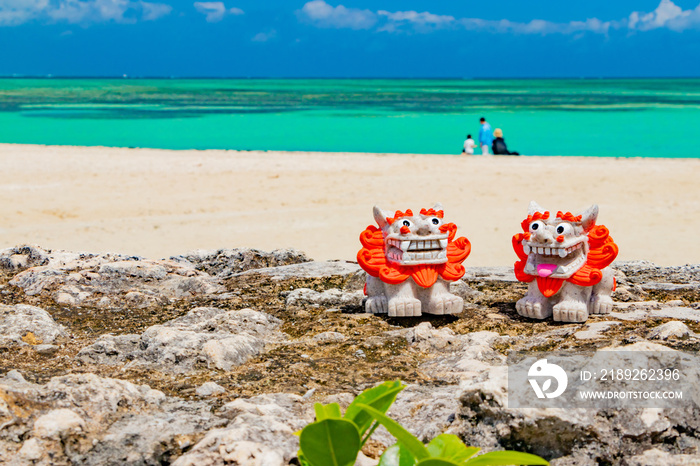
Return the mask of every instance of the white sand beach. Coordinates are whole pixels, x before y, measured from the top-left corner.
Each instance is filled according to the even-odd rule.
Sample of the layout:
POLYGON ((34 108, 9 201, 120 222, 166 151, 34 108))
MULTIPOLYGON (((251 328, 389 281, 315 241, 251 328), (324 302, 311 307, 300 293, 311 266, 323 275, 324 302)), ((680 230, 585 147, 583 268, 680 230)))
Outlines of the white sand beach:
POLYGON ((600 205, 599 223, 607 225, 620 248, 619 260, 645 259, 665 266, 700 262, 700 249, 697 238, 700 227, 700 159, 627 159, 560 157, 499 157, 385 154, 255 152, 223 151, 189 151, 0 144, 0 161, 4 175, 0 184, 0 242, 4 248, 30 242, 47 248, 97 252, 115 252, 159 258, 198 249, 254 247, 266 250, 288 247, 299 248, 315 259, 354 259, 359 246, 358 235, 372 221, 372 206, 378 204, 386 210, 431 207, 436 200, 443 203, 447 220, 455 222, 474 248, 465 265, 510 265, 516 259, 511 247, 511 236, 519 231, 530 199, 551 209, 578 212, 594 202, 600 205))

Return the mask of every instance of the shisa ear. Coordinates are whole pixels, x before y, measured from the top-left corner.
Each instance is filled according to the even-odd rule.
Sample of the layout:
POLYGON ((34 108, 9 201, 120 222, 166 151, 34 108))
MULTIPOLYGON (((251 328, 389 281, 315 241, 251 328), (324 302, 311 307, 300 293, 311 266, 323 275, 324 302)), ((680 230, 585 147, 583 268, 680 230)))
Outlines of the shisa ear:
POLYGON ((440 202, 436 202, 434 206, 433 205, 433 209, 437 211, 442 210, 443 210, 443 206, 440 202))
POLYGON ((585 210, 581 215, 581 223, 584 231, 588 231, 595 226, 599 210, 598 205, 593 205, 585 210))
POLYGON ((383 210, 378 206, 375 205, 373 209, 373 213, 375 220, 380 228, 383 228, 388 225, 386 218, 391 216, 389 213, 383 210))
POLYGON ((546 210, 534 201, 531 201, 528 208, 528 215, 531 216, 538 212, 542 214, 543 214, 547 211, 546 210))

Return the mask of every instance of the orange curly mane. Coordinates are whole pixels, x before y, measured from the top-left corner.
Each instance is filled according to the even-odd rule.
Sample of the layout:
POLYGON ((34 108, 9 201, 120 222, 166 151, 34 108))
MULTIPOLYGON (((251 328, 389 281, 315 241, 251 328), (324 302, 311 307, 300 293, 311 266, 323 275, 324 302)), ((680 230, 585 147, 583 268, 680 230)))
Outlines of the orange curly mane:
MULTIPOLYGON (((609 234, 609 230, 603 225, 598 225, 592 228, 587 235, 589 247, 586 263, 568 279, 534 276, 524 272, 528 256, 524 251, 522 244, 523 239, 529 239, 529 222, 542 218, 547 219, 550 213, 541 214, 538 212, 524 220, 521 225, 525 233, 519 233, 513 236, 512 241, 513 247, 520 260, 514 263, 515 276, 518 280, 524 282, 530 282, 537 278, 538 288, 546 298, 557 293, 565 281, 581 286, 593 286, 599 283, 602 278, 601 270, 610 265, 617 256, 619 249, 609 234)), ((557 217, 565 220, 578 221, 580 217, 574 217, 570 212, 565 214, 558 212, 557 217)))
POLYGON ((385 254, 385 248, 383 234, 380 229, 372 225, 368 226, 360 235, 360 240, 363 246, 357 255, 358 264, 370 275, 378 278, 385 283, 394 284, 402 283, 409 278, 413 278, 416 284, 424 288, 428 288, 434 284, 439 276, 448 281, 456 281, 464 275, 465 269, 461 264, 471 252, 471 245, 467 238, 463 237, 453 240, 456 234, 457 226, 451 222, 440 227, 441 232, 449 232, 448 243, 446 251, 448 262, 441 264, 424 264, 412 266, 403 266, 387 260, 385 254))

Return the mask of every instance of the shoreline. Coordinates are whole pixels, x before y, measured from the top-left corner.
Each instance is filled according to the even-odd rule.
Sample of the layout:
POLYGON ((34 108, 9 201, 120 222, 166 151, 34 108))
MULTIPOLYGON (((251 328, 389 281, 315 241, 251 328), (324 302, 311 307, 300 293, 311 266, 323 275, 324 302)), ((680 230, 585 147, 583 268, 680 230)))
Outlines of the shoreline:
POLYGON ((388 211, 427 208, 439 200, 445 207, 445 219, 459 225, 458 235, 468 237, 474 247, 464 266, 511 265, 516 259, 509 238, 519 231, 530 199, 549 209, 577 212, 596 202, 600 205, 599 223, 607 225, 620 248, 619 261, 643 259, 662 265, 700 264, 700 253, 695 237, 700 229, 700 186, 700 159, 557 156, 495 157, 447 155, 205 150, 134 149, 96 146, 57 146, 0 144, 0 159, 7 175, 0 184, 3 223, 0 227, 0 240, 5 248, 27 243, 54 249, 131 254, 154 258, 201 249, 252 247, 264 250, 293 247, 318 260, 353 260, 360 247, 358 234, 373 221, 371 210, 375 203, 388 211))
MULTIPOLYGON (((0 151, 4 146, 15 147, 69 148, 113 150, 144 151, 160 151, 180 153, 189 152, 220 152, 268 154, 268 153, 294 155, 299 154, 320 154, 333 156, 338 155, 377 156, 419 156, 469 158, 482 158, 481 152, 468 155, 461 153, 418 153, 386 152, 368 152, 305 150, 278 150, 256 149, 229 149, 209 148, 203 149, 197 148, 175 149, 152 147, 93 145, 66 145, 62 144, 6 143, 0 142, 0 151)), ((603 155, 596 156, 586 155, 536 155, 520 154, 516 156, 512 155, 498 155, 490 154, 484 158, 511 159, 575 159, 594 160, 598 159, 631 160, 696 160, 700 164, 700 154, 696 157, 655 157, 633 156, 628 157, 603 155)), ((475 147, 475 152, 480 148, 475 147)))

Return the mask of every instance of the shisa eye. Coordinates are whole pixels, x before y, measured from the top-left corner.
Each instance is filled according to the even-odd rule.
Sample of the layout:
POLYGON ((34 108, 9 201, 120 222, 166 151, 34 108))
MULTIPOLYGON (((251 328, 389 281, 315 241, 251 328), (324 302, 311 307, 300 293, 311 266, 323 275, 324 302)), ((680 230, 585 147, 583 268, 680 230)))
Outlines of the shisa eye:
POLYGON ((568 223, 562 223, 558 225, 556 229, 556 233, 559 235, 570 234, 573 230, 572 226, 568 223))
POLYGON ((403 226, 409 227, 411 226, 411 222, 407 220, 404 220, 402 223, 403 226))
POLYGON ((538 230, 544 228, 544 223, 541 221, 536 221, 530 224, 530 231, 533 232, 538 230))
POLYGON ((435 218, 431 218, 433 219, 431 220, 434 225, 438 225, 440 222, 440 220, 438 218, 434 217, 435 218))

